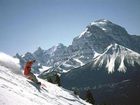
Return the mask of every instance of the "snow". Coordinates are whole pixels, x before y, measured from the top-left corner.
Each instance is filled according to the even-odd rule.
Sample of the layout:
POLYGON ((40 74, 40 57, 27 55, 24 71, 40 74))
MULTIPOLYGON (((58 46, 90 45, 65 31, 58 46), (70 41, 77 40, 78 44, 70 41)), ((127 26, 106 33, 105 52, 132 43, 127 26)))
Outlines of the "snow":
POLYGON ((92 58, 95 58, 100 55, 102 54, 96 52, 95 50, 94 52, 94 57, 92 58))
POLYGON ((105 25, 107 24, 106 21, 101 21, 99 22, 92 22, 91 25, 98 25, 96 26, 105 25))
POLYGON ((42 66, 43 67, 38 70, 41 72, 41 73, 51 68, 52 67, 42 66))
POLYGON ((118 71, 122 71, 125 72, 127 68, 125 67, 124 62, 124 57, 123 55, 121 62, 120 67, 119 65, 118 71))
POLYGON ((21 55, 22 58, 26 57, 25 56, 25 54, 21 55))
POLYGON ((93 34, 89 32, 87 27, 78 37, 79 38, 83 37, 84 36, 89 37, 93 34))
POLYGON ((8 68, 11 68, 13 72, 17 74, 21 74, 22 73, 18 70, 20 69, 19 63, 19 59, 14 58, 2 52, 0 52, 0 63, 2 67, 3 65, 8 68))
POLYGON ((87 32, 88 28, 87 28, 79 35, 79 39, 80 38, 87 32))
POLYGON ((104 31, 108 31, 112 29, 108 27, 108 23, 110 23, 110 21, 105 19, 102 19, 97 21, 91 22, 91 25, 94 25, 99 27, 104 31))
POLYGON ((62 64, 66 67, 70 67, 73 66, 65 62, 62 64))
POLYGON ((82 66, 85 64, 83 62, 78 59, 74 58, 75 61, 81 64, 79 65, 82 66))
POLYGON ((93 22, 91 22, 91 25, 105 25, 109 23, 110 21, 105 19, 101 19, 93 22))
POLYGON ((108 68, 108 72, 114 72, 115 64, 116 56, 117 58, 116 54, 113 54, 110 60, 109 62, 108 60, 106 67, 108 68))
POLYGON ((18 74, 17 72, 19 69, 19 62, 17 59, 13 58, 10 56, 3 53, 0 53, 0 105, 47 105, 45 104, 50 105, 91 105, 86 102, 73 94, 73 92, 62 88, 63 87, 57 87, 59 86, 50 83, 44 80, 38 78, 41 83, 43 84, 40 89, 35 84, 33 85, 30 83, 26 81, 30 81, 28 80, 24 77, 23 76, 18 74), (15 70, 12 69, 14 68, 15 70))
POLYGON ((115 43, 114 45, 112 44, 108 46, 106 51, 104 52, 102 56, 104 55, 107 57, 103 60, 107 59, 107 61, 106 68, 107 68, 109 73, 110 73, 114 72, 115 68, 115 64, 117 57, 119 57, 120 55, 121 63, 119 66, 118 71, 122 71, 125 72, 126 68, 124 64, 124 60, 125 56, 124 58, 125 54, 124 49, 121 50, 121 52, 118 48, 118 47, 122 47, 123 49, 123 46, 121 46, 115 43), (113 49, 113 52, 112 53, 114 54, 108 54, 108 53, 111 49, 111 52, 113 49))
POLYGON ((106 28, 102 28, 102 30, 106 31, 107 29, 106 28))

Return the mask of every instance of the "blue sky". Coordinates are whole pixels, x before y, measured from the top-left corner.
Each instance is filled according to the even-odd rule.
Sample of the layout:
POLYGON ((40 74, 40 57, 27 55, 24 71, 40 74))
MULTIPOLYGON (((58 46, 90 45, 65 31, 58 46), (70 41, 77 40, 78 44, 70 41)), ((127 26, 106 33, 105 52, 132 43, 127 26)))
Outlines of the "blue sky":
POLYGON ((100 19, 107 19, 126 28, 129 34, 133 34, 140 35, 140 11, 139 13, 140 7, 140 0, 0 0, 0 51, 4 52, 11 55, 15 55, 16 53, 23 54, 28 51, 33 53, 40 45, 43 49, 47 49, 59 43, 62 43, 67 46, 71 44, 74 37, 78 36, 85 28, 90 22, 100 19))

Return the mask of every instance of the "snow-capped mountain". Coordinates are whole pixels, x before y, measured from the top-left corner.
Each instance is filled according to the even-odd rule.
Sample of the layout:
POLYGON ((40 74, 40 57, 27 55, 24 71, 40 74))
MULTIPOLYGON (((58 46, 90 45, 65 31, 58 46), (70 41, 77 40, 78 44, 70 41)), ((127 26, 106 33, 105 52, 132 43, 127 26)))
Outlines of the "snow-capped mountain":
POLYGON ((106 47, 110 45, 112 43, 117 43, 126 47, 133 49, 134 45, 133 47, 132 39, 133 39, 127 32, 124 28, 116 24, 111 22, 111 21, 103 19, 102 19, 92 22, 86 27, 85 31, 80 34, 82 35, 80 35, 75 38, 74 37, 73 43, 72 45, 76 47, 74 48, 84 48, 84 46, 88 45, 92 49, 99 53, 102 53, 106 47))
POLYGON ((108 20, 104 19, 101 19, 90 23, 81 34, 73 39, 72 45, 67 46, 69 47, 63 45, 61 43, 47 50, 42 50, 44 49, 39 48, 33 53, 29 53, 29 52, 24 55, 20 55, 20 57, 17 53, 17 58, 19 58, 22 66, 23 68, 23 66, 28 59, 35 59, 37 60, 35 68, 34 68, 37 73, 39 73, 39 71, 35 69, 43 69, 44 65, 45 66, 50 68, 49 71, 58 71, 62 73, 67 72, 72 69, 75 68, 79 67, 93 60, 94 57, 103 53, 104 51, 110 44, 115 43, 116 43, 123 46, 135 51, 139 53, 140 51, 140 46, 139 48, 140 42, 140 36, 129 35, 127 31, 122 27, 108 20))
POLYGON ((140 54, 131 50, 127 48, 122 46, 115 43, 116 44, 110 44, 112 45, 108 46, 104 53, 100 55, 93 60, 93 67, 100 68, 103 66, 105 66, 105 69, 106 67, 109 73, 111 72, 114 72, 115 69, 119 71, 126 72, 127 67, 125 66, 128 65, 135 66, 135 64, 140 65, 140 54))
POLYGON ((74 95, 72 91, 69 91, 60 87, 59 87, 56 85, 49 83, 48 82, 38 78, 40 82, 44 84, 40 88, 36 85, 31 83, 24 77, 22 75, 19 64, 19 60, 7 55, 3 53, 0 53, 0 105, 47 105, 45 104, 50 105, 90 105, 83 100, 79 98, 80 97, 74 95))
MULTIPOLYGON (((108 75, 113 75, 118 73, 127 74, 128 72, 137 71, 137 70, 140 71, 140 54, 129 49, 123 46, 119 45, 115 43, 116 44, 112 44, 109 46, 107 48, 103 53, 93 59, 91 62, 84 65, 78 68, 73 69, 62 76, 67 77, 61 80, 65 80, 69 79, 75 82, 72 82, 72 83, 79 82, 81 80, 85 81, 84 76, 86 79, 90 79, 89 81, 93 79, 94 81, 96 77, 94 77, 94 75, 98 77, 96 78, 99 79, 104 78, 103 81, 106 81, 106 78, 108 78, 108 75), (101 78, 99 78, 100 76, 98 75, 101 75, 101 78), (83 76, 80 75, 84 74, 83 75, 83 76), (98 73, 97 75, 95 74, 98 73), (94 73, 91 73, 92 72, 94 73), (77 79, 79 80, 76 80, 77 79)), ((91 82, 87 82, 88 86, 92 85, 93 84, 88 84, 91 82)), ((69 86, 71 82, 67 82, 66 82, 69 86)), ((118 79, 117 77, 116 79, 118 79)), ((75 85, 75 87, 77 83, 76 84, 75 85)), ((97 84, 97 81, 96 82, 97 84)))
POLYGON ((81 98, 83 94, 86 89, 90 89, 92 90, 98 104, 102 104, 105 102, 109 103, 107 104, 118 105, 130 105, 134 103, 135 101, 135 105, 139 105, 140 101, 136 98, 140 96, 139 90, 140 92, 140 54, 125 47, 117 44, 116 43, 108 46, 104 52, 95 58, 89 63, 85 64, 85 65, 78 68, 73 69, 70 71, 66 73, 61 75, 62 84, 64 88, 71 89, 75 89, 80 91, 81 98))

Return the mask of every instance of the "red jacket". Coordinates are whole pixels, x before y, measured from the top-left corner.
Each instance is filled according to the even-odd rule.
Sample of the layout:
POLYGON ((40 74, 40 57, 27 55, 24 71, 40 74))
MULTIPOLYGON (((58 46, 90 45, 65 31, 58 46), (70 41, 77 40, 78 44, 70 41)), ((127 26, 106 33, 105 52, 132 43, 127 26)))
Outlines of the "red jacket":
POLYGON ((24 71, 24 75, 29 75, 30 73, 33 62, 34 61, 29 61, 25 64, 24 71))

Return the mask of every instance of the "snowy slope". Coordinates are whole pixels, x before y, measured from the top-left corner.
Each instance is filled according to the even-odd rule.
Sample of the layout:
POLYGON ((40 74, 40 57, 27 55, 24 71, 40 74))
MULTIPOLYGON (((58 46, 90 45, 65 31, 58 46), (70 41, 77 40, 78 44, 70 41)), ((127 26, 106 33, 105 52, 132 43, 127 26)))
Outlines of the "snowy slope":
POLYGON ((13 58, 3 53, 0 53, 0 105, 47 105, 45 104, 50 105, 90 105, 78 97, 73 95, 73 92, 69 91, 59 87, 56 85, 52 84, 40 79, 38 80, 40 81, 44 84, 40 89, 35 85, 30 84, 32 83, 27 82, 27 79, 23 77, 19 71, 20 67, 18 63, 19 63, 18 59, 13 58))

